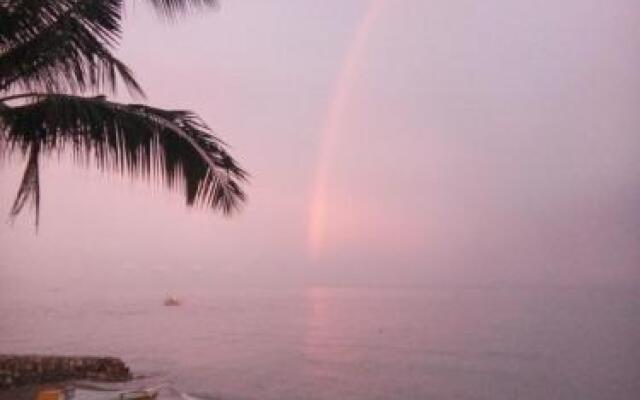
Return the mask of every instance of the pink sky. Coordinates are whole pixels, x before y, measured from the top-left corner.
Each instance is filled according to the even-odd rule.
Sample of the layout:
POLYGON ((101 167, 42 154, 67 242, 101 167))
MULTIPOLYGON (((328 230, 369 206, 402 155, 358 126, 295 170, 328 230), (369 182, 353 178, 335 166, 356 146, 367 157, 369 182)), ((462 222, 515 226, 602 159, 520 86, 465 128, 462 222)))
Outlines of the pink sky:
MULTIPOLYGON (((231 220, 202 210, 186 210, 180 197, 152 184, 129 181, 53 160, 43 167, 41 228, 35 235, 30 215, 23 215, 14 225, 0 224, 0 265, 10 268, 93 273, 109 268, 145 271, 175 271, 185 276, 205 269, 213 280, 248 282, 420 283, 445 282, 480 283, 565 283, 637 281, 640 262, 640 119, 637 109, 640 99, 640 8, 635 0, 562 0, 548 4, 532 0, 380 1, 379 15, 367 18, 375 1, 221 1, 221 9, 165 24, 139 1, 128 12, 120 55, 136 73, 153 105, 194 109, 226 140, 252 176, 245 210, 231 220)), ((0 171, 0 212, 7 216, 23 165, 6 161, 0 171)))

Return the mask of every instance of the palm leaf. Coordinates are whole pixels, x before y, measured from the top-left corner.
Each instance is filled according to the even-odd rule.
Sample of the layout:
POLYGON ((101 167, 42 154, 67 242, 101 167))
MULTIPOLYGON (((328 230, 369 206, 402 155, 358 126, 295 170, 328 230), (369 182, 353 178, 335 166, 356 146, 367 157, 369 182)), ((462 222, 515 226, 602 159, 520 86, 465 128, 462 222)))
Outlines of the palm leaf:
POLYGON ((148 0, 161 14, 170 17, 193 10, 208 7, 216 7, 218 4, 218 0, 148 0))
POLYGON ((95 160, 98 167, 145 179, 160 177, 167 186, 172 187, 177 183, 183 184, 185 198, 188 205, 198 204, 222 210, 226 215, 238 208, 246 198, 238 182, 246 180, 247 174, 227 152, 225 146, 197 116, 189 111, 160 109, 138 104, 125 104, 107 101, 104 97, 80 97, 71 95, 43 94, 24 96, 28 103, 0 108, 0 121, 5 141, 11 149, 25 149, 37 145, 44 152, 60 151, 70 146, 78 160, 95 160))
POLYGON ((73 4, 73 0, 6 0, 0 3, 0 48, 4 48, 12 43, 31 37, 40 30, 48 25, 73 4))
POLYGON ((106 88, 115 91, 118 78, 134 93, 142 94, 142 90, 135 80, 131 71, 111 53, 111 49, 118 41, 121 31, 120 23, 122 0, 63 0, 58 2, 42 1, 42 6, 38 7, 30 0, 14 8, 0 6, 0 84, 0 90, 7 90, 16 84, 28 90, 42 89, 53 92, 76 92, 90 89, 99 90, 106 88))
POLYGON ((10 216, 14 218, 20 213, 27 202, 31 202, 35 208, 35 223, 37 228, 39 221, 40 190, 39 175, 39 165, 40 147, 38 142, 34 142, 30 146, 29 154, 26 167, 15 199, 10 212, 10 216))

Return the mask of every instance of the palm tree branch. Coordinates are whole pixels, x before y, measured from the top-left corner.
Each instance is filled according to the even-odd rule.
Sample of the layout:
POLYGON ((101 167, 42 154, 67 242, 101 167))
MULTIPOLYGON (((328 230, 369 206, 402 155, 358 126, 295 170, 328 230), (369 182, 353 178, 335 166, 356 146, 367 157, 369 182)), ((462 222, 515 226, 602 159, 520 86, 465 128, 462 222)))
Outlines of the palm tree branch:
POLYGON ((194 9, 199 9, 205 7, 216 7, 218 4, 218 0, 148 0, 156 10, 157 10, 163 15, 167 17, 173 17, 179 14, 187 12, 194 9))
POLYGON ((39 143, 44 151, 61 150, 69 145, 78 159, 94 159, 100 168, 118 171, 132 176, 147 178, 158 175, 170 188, 177 182, 184 184, 186 202, 190 205, 203 204, 215 209, 220 209, 227 214, 238 208, 246 196, 238 183, 247 179, 247 174, 227 152, 223 143, 213 136, 209 128, 192 112, 179 110, 165 110, 137 104, 125 104, 108 101, 101 97, 88 98, 70 95, 51 94, 33 94, 30 102, 15 106, 0 107, 0 122, 7 142, 10 146, 24 148, 33 143, 39 143))
POLYGON ((39 167, 40 145, 37 141, 30 145, 29 154, 26 167, 16 196, 10 211, 10 215, 12 219, 20 213, 27 202, 31 201, 35 208, 35 223, 37 228, 39 224, 40 192, 39 167))
POLYGON ((16 83, 29 90, 43 88, 49 91, 63 92, 68 91, 75 92, 90 89, 99 90, 106 87, 115 92, 118 78, 135 94, 142 94, 142 90, 129 69, 111 53, 110 48, 117 43, 120 33, 120 14, 121 0, 67 0, 64 8, 54 15, 50 12, 45 13, 46 17, 37 18, 32 15, 32 28, 27 21, 20 23, 14 22, 17 32, 11 32, 7 29, 2 29, 4 35, 0 37, 9 37, 0 51, 0 90, 6 90, 16 83), (26 24, 29 28, 19 29, 26 24))
POLYGON ((75 0, 6 0, 0 3, 0 49, 4 49, 17 42, 27 40, 35 35, 67 10, 73 6, 75 0))

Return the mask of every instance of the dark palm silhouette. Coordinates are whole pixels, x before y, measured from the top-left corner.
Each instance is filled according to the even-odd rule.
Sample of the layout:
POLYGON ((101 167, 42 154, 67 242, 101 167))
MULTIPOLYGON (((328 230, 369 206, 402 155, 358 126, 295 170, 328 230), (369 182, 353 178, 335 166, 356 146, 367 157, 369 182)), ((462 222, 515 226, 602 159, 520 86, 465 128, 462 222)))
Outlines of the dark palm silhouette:
MULTIPOLYGON (((40 196, 39 161, 41 156, 69 148, 77 160, 86 165, 91 159, 102 169, 146 179, 157 176, 168 186, 183 185, 187 205, 196 204, 222 210, 226 215, 236 209, 246 199, 240 184, 246 180, 246 174, 226 151, 224 143, 217 138, 200 118, 190 111, 161 109, 141 104, 126 104, 110 101, 102 93, 113 93, 123 84, 133 96, 144 97, 143 91, 126 65, 117 59, 112 52, 120 38, 123 0, 7 0, 0 2, 0 146, 3 154, 20 153, 27 157, 27 165, 10 213, 14 218, 29 201, 34 205, 38 225, 40 196)), ((147 0, 161 13, 170 17, 193 8, 215 6, 215 0, 147 0)))

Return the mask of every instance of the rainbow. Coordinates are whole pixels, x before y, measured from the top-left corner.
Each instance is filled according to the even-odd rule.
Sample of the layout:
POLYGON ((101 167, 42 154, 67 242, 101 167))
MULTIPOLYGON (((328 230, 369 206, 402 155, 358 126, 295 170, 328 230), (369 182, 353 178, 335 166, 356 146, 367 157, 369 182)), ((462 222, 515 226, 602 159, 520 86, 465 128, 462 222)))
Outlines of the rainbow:
POLYGON ((337 134, 341 118, 351 90, 357 77, 357 64, 366 46, 367 40, 371 30, 382 9, 383 0, 371 0, 352 38, 344 58, 340 72, 334 84, 333 94, 329 103, 321 132, 309 209, 308 226, 308 244, 310 253, 314 256, 318 255, 323 248, 326 234, 327 210, 328 206, 327 191, 327 185, 330 171, 331 157, 337 144, 337 134))

